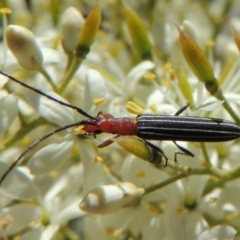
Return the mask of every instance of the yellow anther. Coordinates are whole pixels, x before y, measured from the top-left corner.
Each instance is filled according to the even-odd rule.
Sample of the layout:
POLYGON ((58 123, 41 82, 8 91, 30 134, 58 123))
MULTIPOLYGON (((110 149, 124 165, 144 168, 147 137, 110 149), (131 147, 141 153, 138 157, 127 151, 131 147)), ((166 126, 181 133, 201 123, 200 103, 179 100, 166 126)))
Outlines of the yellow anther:
POLYGON ((114 229, 111 227, 107 227, 106 226, 105 231, 107 235, 112 235, 114 233, 114 229))
POLYGON ((2 8, 1 7, 0 12, 4 14, 8 14, 12 13, 12 10, 8 8, 2 8))
POLYGON ((146 175, 144 171, 141 171, 137 173, 136 176, 138 178, 146 177, 144 176, 146 175))
POLYGON ((22 139, 21 143, 23 146, 27 146, 31 144, 32 140, 30 137, 27 136, 22 139))
POLYGON ((151 72, 147 73, 144 75, 144 79, 145 78, 150 80, 155 79, 156 75, 153 73, 149 73, 151 72))
POLYGON ((94 98, 93 103, 96 107, 97 106, 101 104, 105 99, 103 98, 94 98))
POLYGON ((220 199, 212 197, 209 199, 210 204, 211 203, 218 203, 216 202, 220 199))
POLYGON ((169 75, 170 79, 170 80, 174 81, 176 78, 176 73, 174 69, 170 69, 169 75))
POLYGON ((142 108, 135 103, 131 101, 128 101, 127 104, 126 108, 128 112, 139 115, 140 113, 141 115, 144 111, 142 108))
POLYGON ((123 232, 122 229, 118 229, 114 231, 113 236, 117 238, 121 238, 119 237, 123 236, 123 232))
POLYGON ((157 106, 154 104, 153 104, 149 106, 149 109, 155 114, 159 113, 158 112, 157 106))
POLYGON ((181 207, 181 208, 176 209, 176 212, 177 214, 181 214, 186 208, 185 207, 181 207))
POLYGON ((162 69, 163 71, 167 71, 172 68, 172 67, 170 63, 168 63, 164 65, 163 64, 162 69))
MULTIPOLYGON (((106 44, 101 44, 99 47, 100 50, 103 50, 108 48, 108 45, 106 44)), ((106 58, 110 56, 108 54, 104 54, 103 57, 106 58)))
POLYGON ((74 129, 77 135, 78 134, 85 134, 86 132, 87 131, 83 130, 83 127, 85 126, 81 125, 79 126, 78 127, 74 129))
POLYGON ((59 172, 55 170, 56 171, 53 171, 50 173, 49 174, 50 177, 55 178, 59 175, 59 172))
POLYGON ((150 204, 148 206, 148 210, 153 213, 158 214, 159 212, 159 211, 154 205, 150 204))
POLYGON ((105 174, 109 174, 110 173, 110 169, 105 165, 103 165, 103 170, 105 174))
POLYGON ((93 158, 93 163, 96 163, 103 162, 103 159, 99 156, 95 156, 94 160, 93 158))
POLYGON ((117 100, 113 102, 114 107, 115 106, 119 106, 119 104, 120 104, 118 100, 117 100))
POLYGON ((214 40, 209 39, 209 40, 206 41, 206 45, 212 47, 216 45, 214 44, 216 44, 214 40))

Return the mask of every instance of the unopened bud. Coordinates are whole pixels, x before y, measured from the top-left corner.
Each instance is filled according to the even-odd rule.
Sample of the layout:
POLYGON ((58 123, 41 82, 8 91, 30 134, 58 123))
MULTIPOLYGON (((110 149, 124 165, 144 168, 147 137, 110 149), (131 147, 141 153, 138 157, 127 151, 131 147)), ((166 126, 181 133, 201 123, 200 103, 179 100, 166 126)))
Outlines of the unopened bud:
POLYGON ((178 76, 178 83, 181 90, 184 96, 186 101, 190 103, 191 108, 192 108, 194 104, 193 97, 193 92, 191 86, 189 82, 186 74, 182 66, 179 67, 178 76))
POLYGON ((139 202, 141 196, 145 191, 141 188, 137 187, 131 183, 125 182, 127 183, 122 183, 115 185, 109 185, 101 186, 92 190, 88 193, 86 195, 82 200, 79 206, 81 210, 94 214, 101 214, 114 212, 119 210, 125 207, 129 207, 134 206, 139 202))
POLYGON ((88 53, 90 49, 90 48, 94 41, 99 28, 99 27, 101 20, 101 12, 98 1, 87 17, 85 21, 81 31, 78 37, 77 45, 75 49, 75 56, 81 58, 85 58, 85 57, 88 53))
POLYGON ((17 59, 20 65, 30 70, 37 70, 42 69, 43 56, 40 48, 32 32, 25 28, 20 26, 14 25, 9 25, 6 30, 6 38, 7 44, 9 48, 13 54, 17 59))
POLYGON ((217 93, 219 89, 219 85, 214 75, 214 72, 212 67, 207 58, 203 52, 195 42, 184 32, 176 25, 179 33, 179 37, 182 51, 186 61, 187 61, 188 65, 199 80, 204 83, 207 90, 213 95, 217 93))
POLYGON ((72 7, 68 7, 63 14, 61 22, 60 31, 61 29, 62 45, 63 47, 66 52, 73 52, 76 46, 78 38, 78 36, 81 30, 84 23, 84 19, 83 17, 76 8, 72 7))
POLYGON ((145 26, 141 18, 131 9, 125 5, 124 7, 124 11, 125 15, 127 28, 132 40, 132 44, 140 55, 142 59, 150 59, 151 57, 151 45, 148 36, 147 28, 145 26))

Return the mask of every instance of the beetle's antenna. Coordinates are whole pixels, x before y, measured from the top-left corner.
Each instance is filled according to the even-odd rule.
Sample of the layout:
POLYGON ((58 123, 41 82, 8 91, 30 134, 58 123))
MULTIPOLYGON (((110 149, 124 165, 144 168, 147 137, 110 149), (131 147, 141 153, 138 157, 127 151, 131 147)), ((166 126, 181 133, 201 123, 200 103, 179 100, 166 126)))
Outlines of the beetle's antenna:
POLYGON ((76 107, 78 106, 71 105, 62 101, 59 100, 47 94, 42 91, 32 87, 28 85, 23 82, 22 82, 15 78, 10 75, 7 74, 1 71, 0 70, 0 74, 1 74, 7 77, 13 81, 33 91, 54 101, 60 104, 61 105, 71 108, 75 110, 79 113, 88 118, 93 119, 94 119, 94 117, 90 115, 86 112, 80 108, 76 107))
POLYGON ((26 148, 24 152, 16 159, 2 176, 1 175, 0 182, 0 187, 4 180, 11 171, 19 162, 27 153, 37 145, 44 140, 57 133, 70 128, 78 126, 84 124, 95 125, 94 123, 88 122, 85 120, 81 121, 79 121, 79 122, 67 125, 66 125, 46 134, 45 136, 41 137, 26 148))

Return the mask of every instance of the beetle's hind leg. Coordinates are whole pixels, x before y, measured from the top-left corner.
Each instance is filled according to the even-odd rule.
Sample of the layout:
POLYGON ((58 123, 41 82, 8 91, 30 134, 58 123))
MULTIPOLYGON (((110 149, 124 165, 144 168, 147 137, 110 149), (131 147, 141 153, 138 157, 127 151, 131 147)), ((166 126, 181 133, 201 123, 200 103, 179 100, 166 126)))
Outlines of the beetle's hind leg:
POLYGON ((190 152, 190 151, 183 147, 179 145, 174 141, 172 142, 183 152, 180 152, 176 151, 174 157, 174 162, 177 163, 178 163, 177 159, 177 155, 180 154, 181 155, 185 155, 189 156, 194 157, 194 154, 190 152))

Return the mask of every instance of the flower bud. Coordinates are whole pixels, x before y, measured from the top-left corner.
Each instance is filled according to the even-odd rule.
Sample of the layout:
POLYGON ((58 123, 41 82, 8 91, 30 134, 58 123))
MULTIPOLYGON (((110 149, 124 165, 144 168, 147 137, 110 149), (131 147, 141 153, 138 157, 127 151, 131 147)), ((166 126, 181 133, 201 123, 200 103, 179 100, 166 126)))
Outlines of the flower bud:
POLYGON ((7 44, 9 48, 13 54, 17 59, 20 65, 30 70, 37 70, 42 69, 43 56, 40 48, 32 32, 25 28, 20 26, 14 25, 9 25, 6 30, 6 38, 7 44))
POLYGON ((115 185, 106 185, 98 187, 92 190, 88 193, 86 195, 82 200, 79 206, 81 210, 94 214, 101 214, 114 212, 119 210, 125 207, 129 207, 134 206, 139 202, 141 196, 144 192, 143 188, 138 188, 131 183, 126 182, 115 185))
POLYGON ((218 83, 214 76, 213 68, 212 67, 209 62, 207 58, 197 44, 184 32, 177 26, 177 29, 179 33, 179 37, 182 51, 186 61, 193 72, 200 81, 206 84, 206 87, 211 94, 214 94, 218 89, 218 83))
POLYGON ((142 20, 133 10, 126 6, 125 5, 124 9, 127 27, 132 40, 132 44, 140 55, 142 59, 150 59, 151 57, 151 45, 148 37, 148 33, 144 24, 142 20))
POLYGON ((75 49, 75 55, 80 58, 84 58, 88 53, 90 49, 90 47, 93 43, 95 39, 101 20, 101 11, 99 5, 98 1, 87 17, 80 33, 78 39, 77 45, 75 49))
POLYGON ((179 67, 178 76, 178 84, 187 102, 189 102, 191 107, 192 108, 194 104, 193 98, 193 94, 192 94, 193 92, 190 84, 184 70, 182 66, 179 67))
POLYGON ((60 28, 62 41, 62 45, 65 52, 73 52, 77 44, 78 36, 82 27, 84 23, 84 19, 83 17, 76 8, 72 7, 70 7, 66 9, 62 16, 61 24, 60 28))

